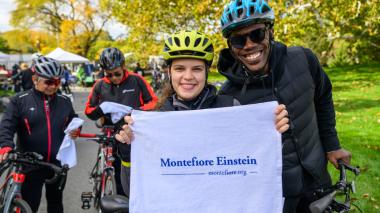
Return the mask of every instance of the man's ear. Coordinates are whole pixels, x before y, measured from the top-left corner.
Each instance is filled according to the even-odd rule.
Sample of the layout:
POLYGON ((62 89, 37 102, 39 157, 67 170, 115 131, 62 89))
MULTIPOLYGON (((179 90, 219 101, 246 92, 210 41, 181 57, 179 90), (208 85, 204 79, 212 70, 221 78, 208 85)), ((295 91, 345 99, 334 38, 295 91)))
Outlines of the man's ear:
POLYGON ((37 84, 38 78, 36 75, 33 75, 32 78, 33 83, 36 84, 37 84))

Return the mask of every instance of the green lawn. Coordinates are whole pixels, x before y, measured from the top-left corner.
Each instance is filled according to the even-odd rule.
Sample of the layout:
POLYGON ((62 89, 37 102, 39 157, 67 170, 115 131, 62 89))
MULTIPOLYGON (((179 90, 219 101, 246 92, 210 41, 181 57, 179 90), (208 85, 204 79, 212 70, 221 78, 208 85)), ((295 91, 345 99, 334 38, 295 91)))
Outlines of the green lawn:
MULTIPOLYGON (((368 66, 354 66, 326 69, 333 85, 333 94, 337 118, 337 128, 341 144, 345 148, 351 151, 353 155, 352 164, 361 166, 361 174, 356 180, 357 192, 354 196, 355 202, 364 212, 380 212, 380 138, 380 64, 368 66)), ((331 171, 335 171, 330 168, 331 171)))
MULTIPOLYGON (((351 164, 360 166, 361 174, 355 180, 357 192, 353 196, 354 203, 360 207, 364 213, 380 212, 380 64, 376 65, 362 66, 353 66, 325 69, 331 79, 333 86, 333 95, 337 117, 337 128, 342 147, 352 152, 353 156, 351 164)), ((219 81, 223 82, 226 78, 213 71, 209 76, 209 82, 219 81)), ((330 170, 333 175, 333 180, 335 183, 338 178, 336 169, 330 166, 330 170)), ((360 212, 354 209, 353 212, 360 212)))

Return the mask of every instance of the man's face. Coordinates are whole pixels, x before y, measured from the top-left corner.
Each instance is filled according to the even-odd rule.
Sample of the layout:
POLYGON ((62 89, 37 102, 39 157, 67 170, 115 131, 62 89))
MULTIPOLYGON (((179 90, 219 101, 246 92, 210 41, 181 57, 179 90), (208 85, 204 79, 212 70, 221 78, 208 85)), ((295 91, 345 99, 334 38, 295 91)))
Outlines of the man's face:
POLYGON ((234 54, 250 71, 255 72, 263 71, 266 65, 269 56, 270 48, 269 31, 264 24, 260 23, 261 24, 254 24, 237 30, 233 32, 228 39, 231 49, 234 54))
POLYGON ((124 71, 122 67, 117 67, 119 68, 116 68, 112 70, 108 70, 105 72, 105 76, 114 84, 116 85, 120 84, 122 80, 124 75, 124 71))
POLYGON ((35 86, 36 90, 37 90, 41 92, 46 95, 52 95, 56 93, 60 86, 60 80, 59 78, 55 78, 49 79, 41 77, 35 76, 33 76, 35 86))

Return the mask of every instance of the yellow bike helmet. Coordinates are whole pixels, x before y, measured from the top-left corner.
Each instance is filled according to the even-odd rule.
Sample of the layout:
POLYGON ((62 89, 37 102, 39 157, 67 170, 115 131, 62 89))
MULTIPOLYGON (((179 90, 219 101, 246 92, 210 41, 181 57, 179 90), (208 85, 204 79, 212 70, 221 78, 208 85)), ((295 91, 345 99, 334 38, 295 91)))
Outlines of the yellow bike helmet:
POLYGON ((189 58, 200 59, 204 60, 208 66, 211 66, 213 60, 214 54, 214 49, 211 40, 205 36, 205 35, 194 30, 190 31, 182 31, 173 34, 168 37, 165 41, 165 46, 163 52, 163 56, 165 60, 169 63, 174 59, 181 58, 189 58))

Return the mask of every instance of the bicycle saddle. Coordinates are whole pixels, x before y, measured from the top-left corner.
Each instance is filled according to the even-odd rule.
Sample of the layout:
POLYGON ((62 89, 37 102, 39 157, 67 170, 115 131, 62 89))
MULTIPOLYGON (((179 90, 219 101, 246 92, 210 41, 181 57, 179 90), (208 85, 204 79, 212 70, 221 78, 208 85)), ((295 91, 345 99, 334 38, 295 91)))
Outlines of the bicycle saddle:
POLYGON ((101 198, 100 202, 100 206, 101 210, 105 213, 118 212, 128 213, 129 211, 129 201, 127 197, 119 195, 111 195, 101 198))

